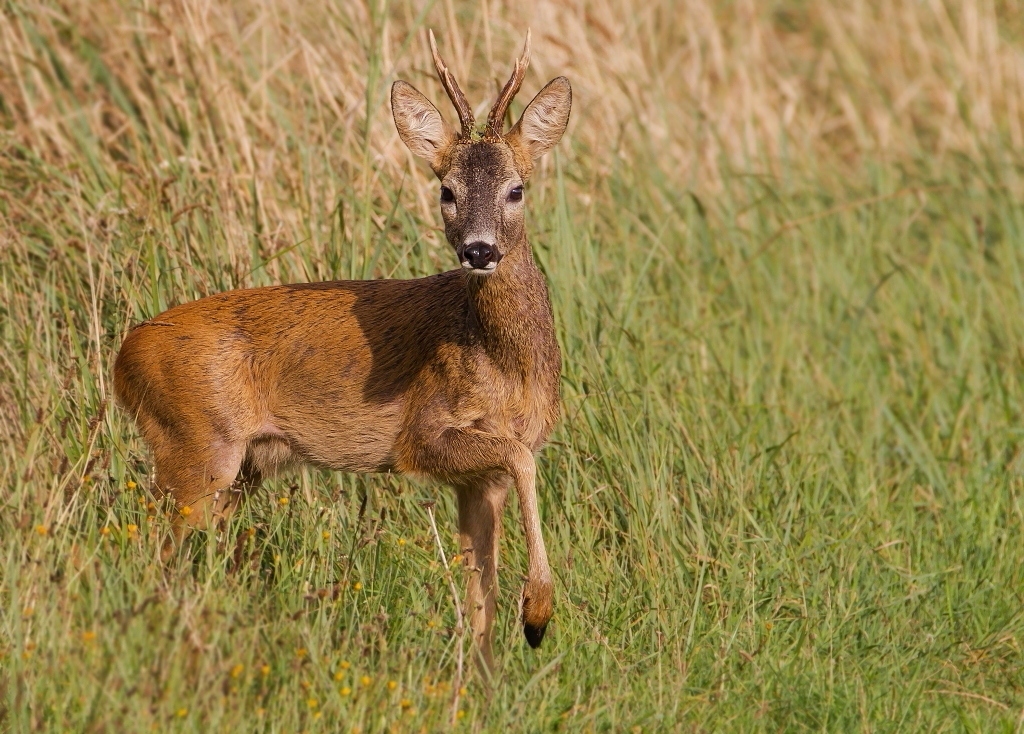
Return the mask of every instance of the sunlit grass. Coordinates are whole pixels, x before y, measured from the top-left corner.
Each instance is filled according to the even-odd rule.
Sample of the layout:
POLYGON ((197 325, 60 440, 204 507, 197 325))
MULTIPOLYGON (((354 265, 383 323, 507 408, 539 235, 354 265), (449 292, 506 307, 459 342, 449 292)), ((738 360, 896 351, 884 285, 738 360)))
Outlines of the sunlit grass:
POLYGON ((398 2, 369 9, 353 3, 128 3, 106 0, 67 6, 37 2, 7 5, 0 20, 0 729, 12 731, 447 731, 463 731, 914 730, 1016 731, 1024 708, 1024 465, 1024 208, 1020 182, 1024 92, 1022 16, 1014 3, 677 3, 517 6, 398 2), (491 94, 529 23, 534 29, 534 61, 523 96, 561 72, 574 81, 571 131, 528 188, 531 240, 549 280, 563 354, 563 421, 540 457, 541 510, 556 583, 556 617, 541 649, 529 650, 515 619, 525 555, 514 502, 506 517, 498 638, 501 679, 490 698, 476 673, 457 681, 455 615, 424 503, 433 501, 448 558, 458 553, 450 491, 392 476, 360 477, 302 469, 268 482, 221 535, 198 535, 166 566, 157 560, 169 509, 151 496, 151 465, 130 419, 111 404, 110 368, 126 327, 173 304, 232 287, 340 277, 416 277, 454 266, 436 212, 436 185, 399 143, 386 104, 388 83, 401 76, 437 99, 423 28, 433 26, 474 101, 491 94))

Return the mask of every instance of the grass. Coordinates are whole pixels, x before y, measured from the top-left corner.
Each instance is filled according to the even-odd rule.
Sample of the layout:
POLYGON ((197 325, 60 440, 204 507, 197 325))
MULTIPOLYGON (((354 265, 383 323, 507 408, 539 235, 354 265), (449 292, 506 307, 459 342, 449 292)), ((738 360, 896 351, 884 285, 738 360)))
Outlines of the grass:
POLYGON ((472 673, 459 697, 457 731, 1020 731, 1024 715, 1024 319, 1024 209, 1021 184, 1024 113, 1024 18, 1014 2, 707 3, 535 3, 528 12, 496 3, 204 3, 113 0, 68 5, 37 0, 3 5, 0 26, 0 723, 2 731, 447 731, 456 681, 453 605, 426 511, 432 501, 448 558, 456 551, 451 493, 400 478, 297 471, 267 483, 220 539, 199 536, 166 568, 156 560, 166 518, 149 493, 151 464, 129 418, 110 403, 110 368, 126 327, 175 303, 237 286, 343 277, 413 277, 452 267, 429 174, 404 151, 388 116, 386 88, 398 76, 441 98, 430 72, 424 28, 432 26, 471 98, 484 101, 531 23, 535 58, 523 95, 560 72, 573 80, 577 103, 567 139, 539 171, 528 192, 532 242, 550 283, 564 357, 563 421, 540 457, 541 511, 556 580, 556 618, 541 650, 526 647, 514 618, 525 553, 513 503, 506 520, 498 642, 503 678, 490 698, 472 673))

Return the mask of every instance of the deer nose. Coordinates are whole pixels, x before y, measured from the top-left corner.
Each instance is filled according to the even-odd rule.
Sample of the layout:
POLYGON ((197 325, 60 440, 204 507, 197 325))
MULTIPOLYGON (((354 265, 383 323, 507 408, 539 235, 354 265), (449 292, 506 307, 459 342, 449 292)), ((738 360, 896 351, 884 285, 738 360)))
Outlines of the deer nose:
POLYGON ((492 262, 497 263, 497 253, 494 247, 484 242, 475 242, 467 246, 463 253, 463 255, 473 269, 486 269, 492 262))

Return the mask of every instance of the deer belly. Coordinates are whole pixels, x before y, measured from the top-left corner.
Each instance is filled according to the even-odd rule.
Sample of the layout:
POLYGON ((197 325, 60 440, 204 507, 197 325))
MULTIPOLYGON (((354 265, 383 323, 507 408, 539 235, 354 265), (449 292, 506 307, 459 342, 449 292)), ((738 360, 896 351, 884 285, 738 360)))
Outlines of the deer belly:
POLYGON ((378 359, 359 332, 343 334, 336 330, 331 339, 317 342, 311 338, 293 344, 278 363, 275 393, 266 402, 274 423, 287 438, 297 457, 320 466, 337 470, 367 472, 388 469, 401 418, 402 392, 398 390, 381 390, 386 383, 378 373, 378 359))
POLYGON ((385 471, 391 468, 393 449, 399 428, 401 409, 397 403, 369 405, 365 403, 334 405, 326 401, 322 404, 307 406, 307 410, 290 410, 276 417, 276 422, 298 456, 311 463, 335 470, 361 472, 385 471))

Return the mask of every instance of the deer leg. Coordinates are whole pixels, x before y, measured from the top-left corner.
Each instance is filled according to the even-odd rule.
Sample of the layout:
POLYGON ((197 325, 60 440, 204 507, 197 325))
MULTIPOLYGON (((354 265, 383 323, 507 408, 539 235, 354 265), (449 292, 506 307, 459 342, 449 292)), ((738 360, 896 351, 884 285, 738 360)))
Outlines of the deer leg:
POLYGON ((492 435, 469 429, 449 429, 431 444, 417 447, 411 452, 411 461, 400 461, 398 469, 425 474, 459 482, 461 477, 487 474, 499 471, 511 477, 517 489, 529 560, 528 577, 523 592, 522 603, 524 633, 531 647, 539 646, 553 612, 553 582, 542 534, 536 495, 536 466, 532 451, 524 444, 516 440, 492 435))
POLYGON ((508 480, 500 474, 470 481, 456 487, 458 502, 461 549, 465 559, 465 566, 469 574, 465 609, 482 665, 489 673, 494 671, 492 643, 498 589, 497 582, 498 549, 501 525, 501 519, 508 488, 508 480))
POLYGON ((529 452, 529 463, 518 467, 518 472, 514 477, 519 501, 521 518, 528 550, 528 577, 522 594, 524 635, 531 647, 536 648, 540 645, 553 612, 553 581, 542 534, 536 491, 536 466, 531 452, 529 452))
POLYGON ((172 497, 175 510, 172 514, 172 536, 163 546, 161 556, 166 562, 192 528, 206 529, 213 523, 226 520, 236 508, 241 496, 241 490, 234 485, 242 463, 244 445, 214 441, 204 446, 164 446, 156 456, 156 481, 158 494, 172 497))

